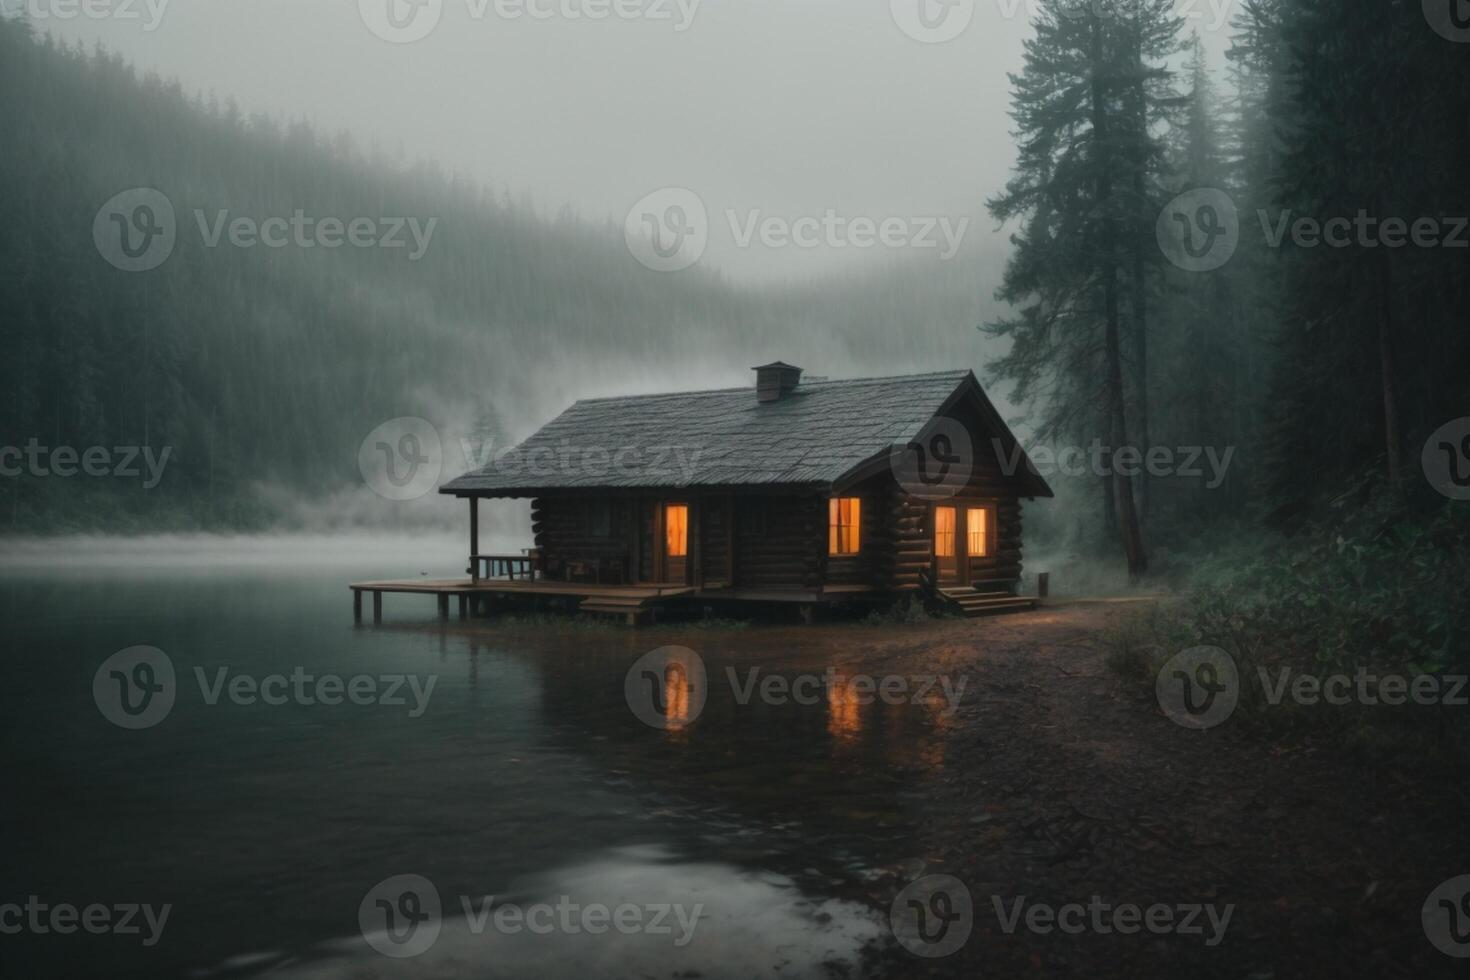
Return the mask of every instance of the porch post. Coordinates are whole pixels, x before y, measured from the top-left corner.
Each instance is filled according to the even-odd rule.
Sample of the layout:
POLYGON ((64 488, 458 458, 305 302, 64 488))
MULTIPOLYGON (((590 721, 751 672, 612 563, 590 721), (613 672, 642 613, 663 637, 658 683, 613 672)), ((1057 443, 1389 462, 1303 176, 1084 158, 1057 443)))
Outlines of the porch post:
POLYGON ((642 549, 642 519, 644 512, 644 499, 640 496, 634 496, 631 503, 631 565, 629 577, 629 583, 637 583, 642 581, 641 567, 642 549))
POLYGON ((478 584, 479 578, 479 568, 477 556, 480 552, 479 541, 478 496, 469 496, 470 512, 470 571, 473 584, 478 584))
POLYGON ((665 538, 665 504, 662 497, 654 500, 653 543, 654 548, 653 559, 653 581, 663 583, 666 579, 667 557, 667 550, 665 538))
POLYGON ((694 495, 690 502, 690 513, 687 530, 688 540, 686 550, 687 562, 693 565, 690 573, 685 581, 702 591, 704 584, 704 560, 702 544, 702 496, 694 495))
POLYGON ((969 586, 971 579, 969 544, 969 509, 964 501, 955 500, 955 529, 957 565, 957 579, 960 586, 969 586))
POLYGON ((735 584, 736 511, 735 497, 732 493, 723 498, 726 563, 725 576, 726 588, 733 588, 735 584))

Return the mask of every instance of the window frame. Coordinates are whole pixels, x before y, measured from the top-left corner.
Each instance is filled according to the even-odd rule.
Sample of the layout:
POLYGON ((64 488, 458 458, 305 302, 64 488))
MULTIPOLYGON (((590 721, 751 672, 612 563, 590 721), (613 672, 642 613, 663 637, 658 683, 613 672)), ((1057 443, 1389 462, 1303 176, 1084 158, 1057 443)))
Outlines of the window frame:
POLYGON ((828 534, 828 556, 834 558, 851 558, 861 554, 863 509, 861 496, 829 497, 828 534), (851 514, 844 515, 844 504, 851 502, 851 514), (843 523, 844 516, 849 518, 848 523, 843 523))
POLYGON ((994 505, 988 504, 971 505, 965 504, 966 546, 966 558, 988 558, 993 556, 996 522, 994 505), (970 516, 977 511, 983 515, 984 525, 982 532, 983 549, 977 552, 972 546, 975 532, 970 523, 970 516))
POLYGON ((933 511, 933 522, 932 545, 934 556, 938 558, 958 558, 958 537, 959 507, 955 504, 936 505, 933 511), (953 515, 954 519, 946 531, 940 528, 940 514, 946 511, 953 515), (942 535, 948 539, 948 550, 944 550, 941 546, 942 535))
POLYGON ((663 506, 663 521, 664 555, 665 559, 689 559, 689 525, 690 509, 689 504, 681 502, 666 502, 663 506), (669 517, 676 509, 682 513, 680 524, 682 531, 680 543, 680 550, 676 552, 673 547, 674 540, 671 536, 672 526, 669 521, 669 517))

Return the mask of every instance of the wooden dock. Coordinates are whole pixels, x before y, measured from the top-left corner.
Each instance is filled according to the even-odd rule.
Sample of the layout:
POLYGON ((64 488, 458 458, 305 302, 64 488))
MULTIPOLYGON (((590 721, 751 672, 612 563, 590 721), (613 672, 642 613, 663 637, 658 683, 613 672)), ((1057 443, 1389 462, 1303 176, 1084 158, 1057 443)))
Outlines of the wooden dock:
POLYGON ((689 595, 696 591, 691 587, 674 584, 614 585, 519 579, 419 579, 369 581, 352 583, 354 620, 359 623, 363 621, 363 594, 371 595, 373 624, 381 624, 384 594, 422 594, 436 596, 440 620, 449 620, 451 596, 456 599, 459 620, 468 619, 474 599, 485 599, 537 596, 579 599, 581 611, 619 615, 633 626, 649 614, 658 600, 689 595))

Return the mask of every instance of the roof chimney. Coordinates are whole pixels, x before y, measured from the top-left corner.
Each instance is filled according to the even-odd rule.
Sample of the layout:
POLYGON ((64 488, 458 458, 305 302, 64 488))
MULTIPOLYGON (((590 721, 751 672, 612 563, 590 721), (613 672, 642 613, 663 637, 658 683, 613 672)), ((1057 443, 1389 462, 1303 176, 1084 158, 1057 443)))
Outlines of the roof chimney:
POLYGON ((756 387, 758 402, 763 403, 777 401, 796 388, 800 381, 802 369, 798 367, 779 361, 753 368, 757 375, 756 387))

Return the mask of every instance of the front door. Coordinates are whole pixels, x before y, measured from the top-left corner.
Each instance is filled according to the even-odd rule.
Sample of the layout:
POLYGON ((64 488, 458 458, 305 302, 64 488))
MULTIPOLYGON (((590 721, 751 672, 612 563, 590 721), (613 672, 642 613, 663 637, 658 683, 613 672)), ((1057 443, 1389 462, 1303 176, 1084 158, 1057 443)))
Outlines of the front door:
POLYGON ((687 582, 688 568, 689 524, 689 508, 687 504, 677 503, 664 504, 662 546, 664 561, 664 581, 682 583, 687 582))
POLYGON ((934 552, 938 565, 939 585, 954 585, 959 583, 959 568, 957 548, 958 540, 958 512, 955 506, 936 506, 934 513, 934 552))

